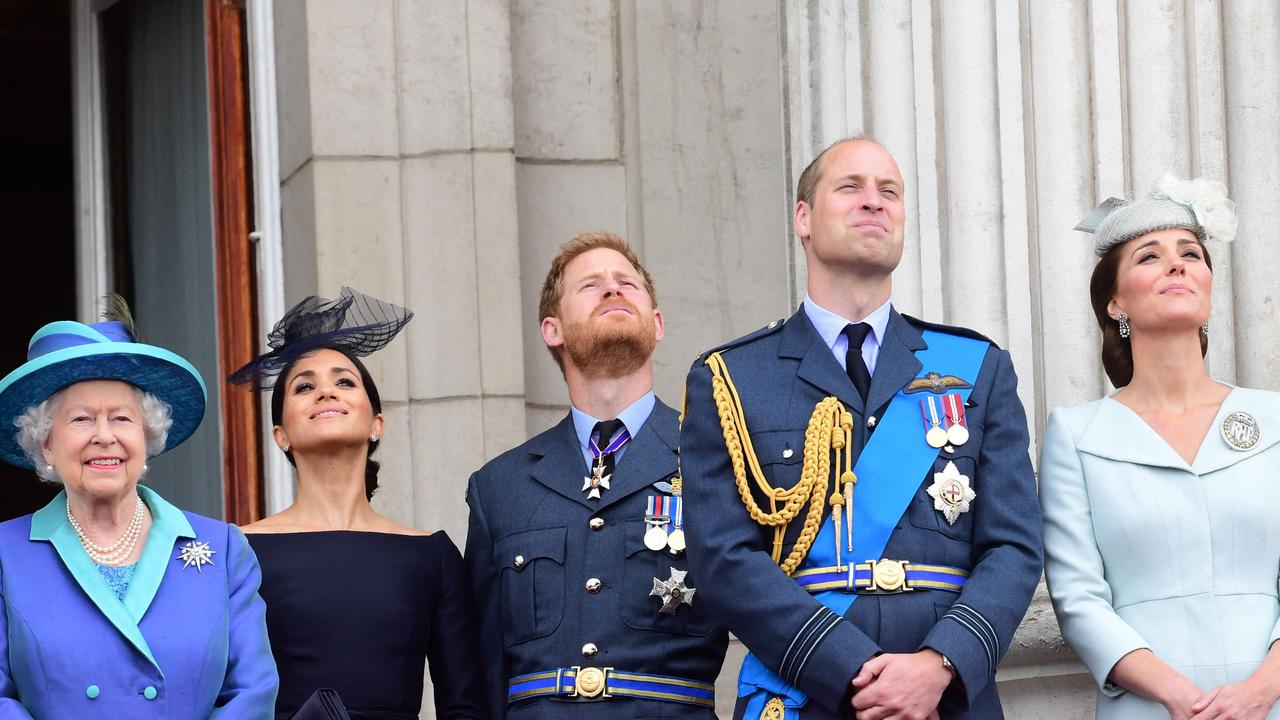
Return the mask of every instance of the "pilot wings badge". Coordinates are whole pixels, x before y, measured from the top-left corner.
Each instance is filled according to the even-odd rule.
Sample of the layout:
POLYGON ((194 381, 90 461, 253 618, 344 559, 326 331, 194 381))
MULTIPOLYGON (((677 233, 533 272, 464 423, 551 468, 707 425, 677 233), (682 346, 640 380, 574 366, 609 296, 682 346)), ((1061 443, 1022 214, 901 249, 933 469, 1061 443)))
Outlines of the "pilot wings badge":
POLYGON ((928 391, 935 394, 943 394, 955 390, 972 388, 972 384, 954 375, 942 375, 934 371, 929 371, 923 376, 912 380, 903 391, 905 395, 928 391))

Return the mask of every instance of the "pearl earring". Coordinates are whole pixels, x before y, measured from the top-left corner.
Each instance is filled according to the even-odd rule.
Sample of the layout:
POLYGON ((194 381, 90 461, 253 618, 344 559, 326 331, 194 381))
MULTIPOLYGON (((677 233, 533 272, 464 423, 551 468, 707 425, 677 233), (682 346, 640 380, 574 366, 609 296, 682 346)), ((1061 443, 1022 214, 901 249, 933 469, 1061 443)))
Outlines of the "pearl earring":
POLYGON ((1126 313, 1120 313, 1115 319, 1117 320, 1119 333, 1122 338, 1129 338, 1131 330, 1126 313))
POLYGON ((375 434, 371 434, 370 437, 370 441, 373 442, 378 442, 380 438, 379 436, 375 434))
POLYGON ((283 451, 287 453, 290 452, 291 448, 291 444, 290 444, 286 442, 282 448, 283 451))
POLYGON ((49 476, 53 476, 54 469, 51 464, 46 464, 44 467, 45 474, 49 476))

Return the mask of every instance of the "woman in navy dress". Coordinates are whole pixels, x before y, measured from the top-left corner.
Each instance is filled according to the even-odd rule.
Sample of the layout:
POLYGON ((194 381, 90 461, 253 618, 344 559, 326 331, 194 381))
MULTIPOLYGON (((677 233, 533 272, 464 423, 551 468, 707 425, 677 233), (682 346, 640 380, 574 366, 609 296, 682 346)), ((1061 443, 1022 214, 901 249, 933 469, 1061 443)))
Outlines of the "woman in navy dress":
POLYGON ((422 702, 424 661, 429 662, 437 717, 443 720, 485 717, 484 696, 476 672, 478 651, 473 613, 460 552, 444 532, 430 533, 398 524, 378 514, 369 502, 377 486, 378 463, 372 458, 385 428, 377 388, 360 358, 388 344, 413 314, 345 288, 335 301, 313 296, 299 303, 277 324, 271 335, 271 350, 232 375, 232 381, 262 388, 272 380, 271 409, 276 444, 297 470, 297 500, 281 512, 244 528, 264 570, 261 594, 266 601, 268 632, 282 678, 276 718, 344 717, 336 710, 314 714, 322 701, 316 690, 333 689, 350 717, 356 720, 416 720, 422 702))

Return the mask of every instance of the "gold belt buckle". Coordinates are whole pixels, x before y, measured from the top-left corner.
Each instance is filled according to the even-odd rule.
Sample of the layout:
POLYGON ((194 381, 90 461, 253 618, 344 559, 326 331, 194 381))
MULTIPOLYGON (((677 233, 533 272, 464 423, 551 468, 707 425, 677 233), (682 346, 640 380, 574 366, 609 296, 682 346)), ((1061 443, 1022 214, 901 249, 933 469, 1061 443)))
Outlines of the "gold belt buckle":
POLYGON ((574 691, 568 697, 579 697, 591 699, 597 697, 608 698, 612 697, 607 691, 607 673, 614 669, 610 667, 601 668, 573 666, 575 673, 574 691))
POLYGON ((872 587, 877 592, 889 593, 908 592, 912 590, 906 583, 906 571, 910 561, 900 560, 881 559, 871 561, 872 587))

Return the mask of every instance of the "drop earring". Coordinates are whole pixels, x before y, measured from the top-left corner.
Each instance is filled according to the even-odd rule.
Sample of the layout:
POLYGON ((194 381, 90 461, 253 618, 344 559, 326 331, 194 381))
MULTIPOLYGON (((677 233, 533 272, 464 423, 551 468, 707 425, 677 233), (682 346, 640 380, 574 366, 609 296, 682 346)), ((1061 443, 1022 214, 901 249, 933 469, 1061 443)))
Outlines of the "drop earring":
POLYGON ((1131 330, 1126 313, 1120 313, 1116 318, 1119 333, 1122 338, 1129 338, 1131 330))

